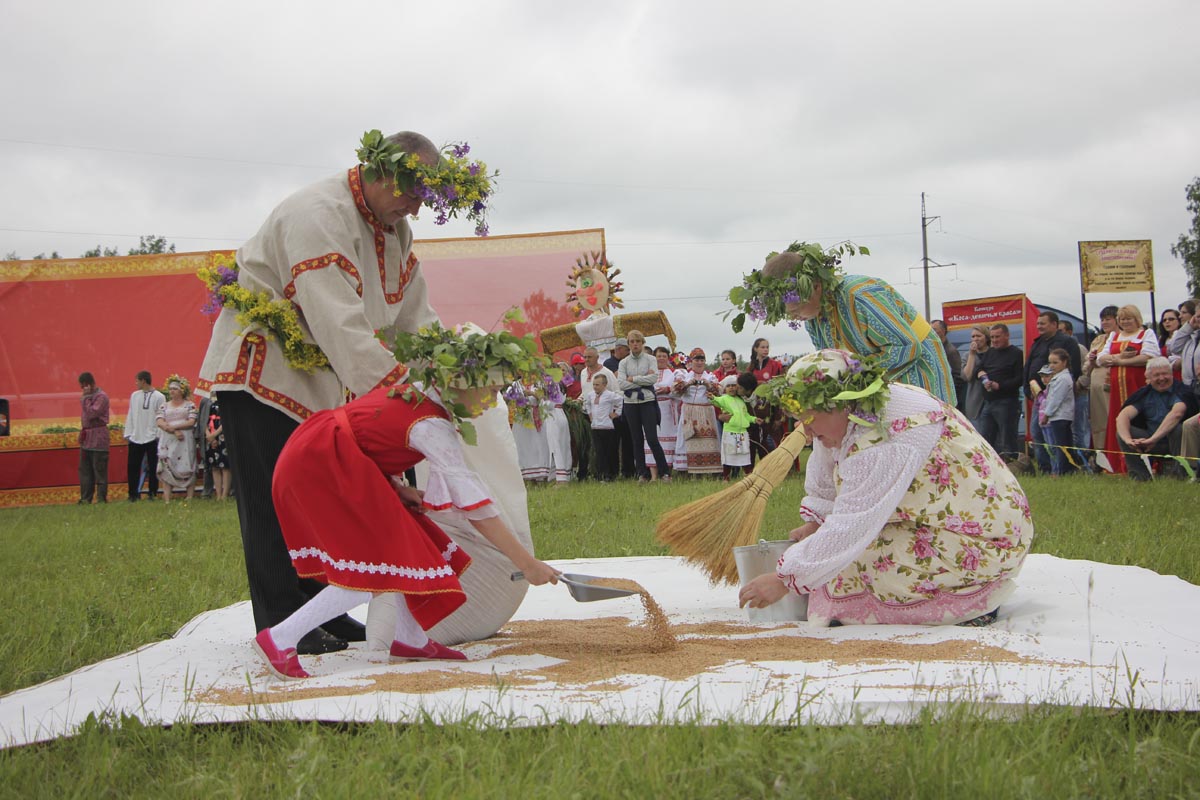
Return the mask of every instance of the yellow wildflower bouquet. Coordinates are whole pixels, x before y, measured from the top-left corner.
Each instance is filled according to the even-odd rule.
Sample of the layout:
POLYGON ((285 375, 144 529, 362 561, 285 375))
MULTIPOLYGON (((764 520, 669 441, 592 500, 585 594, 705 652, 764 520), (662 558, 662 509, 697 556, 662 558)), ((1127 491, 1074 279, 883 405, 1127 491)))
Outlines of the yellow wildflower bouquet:
POLYGON ((291 301, 284 299, 273 299, 268 291, 255 292, 237 283, 238 267, 233 256, 216 255, 210 265, 200 268, 196 274, 209 290, 209 300, 202 310, 206 313, 217 313, 223 306, 236 310, 238 323, 245 328, 256 326, 263 328, 268 336, 280 343, 289 367, 308 373, 330 366, 328 359, 317 345, 304 340, 304 333, 295 307, 291 301))

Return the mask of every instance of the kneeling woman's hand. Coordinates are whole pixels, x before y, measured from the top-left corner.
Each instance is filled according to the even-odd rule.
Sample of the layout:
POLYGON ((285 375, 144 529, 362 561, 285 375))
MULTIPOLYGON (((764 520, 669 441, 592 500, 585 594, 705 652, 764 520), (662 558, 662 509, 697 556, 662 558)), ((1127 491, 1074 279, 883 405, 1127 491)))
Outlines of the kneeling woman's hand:
POLYGON ((528 583, 535 586, 542 585, 548 582, 556 584, 561 573, 557 570, 549 565, 539 560, 531 559, 530 563, 522 567, 522 571, 528 583))
POLYGON ((818 522, 809 522, 789 532, 789 538, 793 541, 798 542, 807 538, 816 532, 820 526, 818 522))
POLYGON ((739 595, 739 607, 764 608, 773 604, 784 597, 788 593, 788 589, 775 574, 767 573, 756 578, 741 588, 739 595))

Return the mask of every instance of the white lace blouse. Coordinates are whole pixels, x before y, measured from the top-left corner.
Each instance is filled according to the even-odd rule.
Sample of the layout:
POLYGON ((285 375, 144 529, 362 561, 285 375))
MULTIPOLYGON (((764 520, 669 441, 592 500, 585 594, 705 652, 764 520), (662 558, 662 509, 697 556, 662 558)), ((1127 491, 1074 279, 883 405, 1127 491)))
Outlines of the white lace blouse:
MULTIPOLYGON (((816 522, 821 525, 814 534, 787 549, 779 562, 777 573, 781 580, 809 592, 830 581, 863 552, 878 535, 899 504, 917 473, 927 462, 945 426, 940 422, 921 425, 891 435, 889 440, 872 446, 850 456, 845 455, 856 440, 871 430, 851 422, 839 447, 831 450, 815 440, 806 471, 805 496, 799 510, 804 522, 816 522), (835 490, 834 468, 841 474, 841 490, 835 490)), ((900 384, 893 384, 883 417, 885 422, 940 409, 940 403, 925 393, 900 384)))
MULTIPOLYGON (((428 482, 424 490, 423 506, 431 510, 446 510, 452 508, 461 512, 469 519, 477 520, 498 516, 498 511, 488 489, 476 473, 467 466, 463 455, 460 436, 450 421, 442 418, 426 418, 412 425, 408 441, 409 446, 424 456, 429 468, 428 482)), ((425 395, 439 405, 445 407, 436 392, 430 391, 425 395)))

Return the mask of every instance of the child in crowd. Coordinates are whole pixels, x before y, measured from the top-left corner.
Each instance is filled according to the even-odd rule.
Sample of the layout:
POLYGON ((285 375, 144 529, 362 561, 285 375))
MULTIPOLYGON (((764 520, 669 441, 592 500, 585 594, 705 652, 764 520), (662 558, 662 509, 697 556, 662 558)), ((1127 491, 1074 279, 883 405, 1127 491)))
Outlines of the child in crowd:
POLYGON ((751 373, 740 376, 728 376, 719 381, 723 394, 712 398, 711 402, 718 408, 717 417, 724 424, 722 436, 722 460, 724 480, 739 476, 743 466, 749 472, 751 464, 749 427, 754 420, 742 395, 747 392, 744 387, 749 386, 751 393, 757 386, 757 381, 751 373))
POLYGON ((739 373, 737 363, 737 358, 735 352, 731 350, 723 350, 720 354, 720 366, 713 372, 717 379, 722 381, 727 377, 731 376, 736 377, 739 373))
POLYGON ((615 478, 617 466, 618 438, 613 422, 622 414, 622 396, 609 388, 606 376, 599 373, 592 378, 593 394, 585 398, 584 409, 591 421, 593 447, 596 453, 597 471, 597 478, 604 482, 610 482, 615 478))
POLYGON ((1068 370, 1069 354, 1065 349, 1057 348, 1050 352, 1047 365, 1040 372, 1048 372, 1045 390, 1038 396, 1041 403, 1037 413, 1038 423, 1050 433, 1045 440, 1054 448, 1052 452, 1052 474, 1056 477, 1074 470, 1074 463, 1067 451, 1073 440, 1074 399, 1073 380, 1068 370))

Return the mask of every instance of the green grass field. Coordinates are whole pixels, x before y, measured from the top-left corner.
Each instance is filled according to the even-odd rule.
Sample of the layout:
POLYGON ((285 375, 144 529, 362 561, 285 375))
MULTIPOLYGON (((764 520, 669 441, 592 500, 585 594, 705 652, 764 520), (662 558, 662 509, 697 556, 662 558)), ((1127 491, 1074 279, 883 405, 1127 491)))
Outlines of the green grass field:
MULTIPOLYGON (((1200 797, 1200 715, 1040 708, 1001 723, 972 708, 952 708, 907 726, 799 728, 562 725, 506 731, 483 723, 337 726, 291 723, 145 728, 134 720, 97 722, 72 739, 0 752, 0 797, 325 797, 345 796, 494 797, 903 797, 930 796, 1026 797, 1200 797)), ((246 598, 235 506, 198 500, 187 503, 0 510, 6 581, 0 587, 0 694, 13 691, 168 636, 198 613, 246 598)), ((1034 552, 1140 566, 1200 584, 1194 485, 1163 481, 1148 485, 1079 476, 1060 480, 1025 478, 1036 526, 1034 552)), ((548 559, 662 554, 652 532, 657 514, 719 488, 716 483, 681 480, 672 485, 592 484, 530 491, 530 512, 540 557, 548 559), (599 519, 617 518, 617 531, 603 530, 599 519)), ((769 506, 763 536, 776 539, 793 526, 803 484, 795 477, 778 489, 769 506)))

